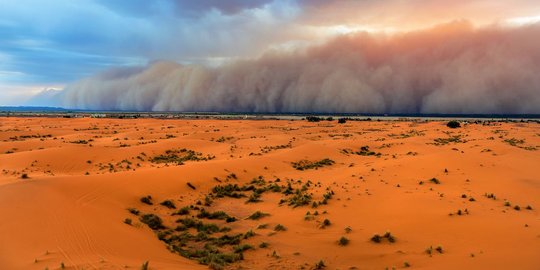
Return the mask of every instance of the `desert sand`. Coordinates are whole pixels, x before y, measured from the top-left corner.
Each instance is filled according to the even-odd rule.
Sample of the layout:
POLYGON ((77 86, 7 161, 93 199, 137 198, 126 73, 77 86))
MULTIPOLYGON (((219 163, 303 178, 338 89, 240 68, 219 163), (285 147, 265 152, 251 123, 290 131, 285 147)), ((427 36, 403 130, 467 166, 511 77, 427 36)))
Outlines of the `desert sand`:
POLYGON ((146 261, 149 269, 209 269, 201 261, 215 268, 248 269, 522 269, 540 269, 540 124, 535 122, 495 122, 463 123, 461 128, 449 129, 444 121, 349 121, 339 125, 336 120, 316 122, 279 120, 211 120, 0 118, 0 269, 141 269, 146 261), (215 256, 196 255, 198 251, 213 250, 215 256), (228 243, 218 243, 225 236, 239 236, 228 243), (218 257, 235 260, 229 264, 216 262, 218 257), (188 220, 217 226, 188 225, 188 220), (148 222, 155 215, 163 222, 148 222), (259 210, 260 216, 249 217, 259 210))

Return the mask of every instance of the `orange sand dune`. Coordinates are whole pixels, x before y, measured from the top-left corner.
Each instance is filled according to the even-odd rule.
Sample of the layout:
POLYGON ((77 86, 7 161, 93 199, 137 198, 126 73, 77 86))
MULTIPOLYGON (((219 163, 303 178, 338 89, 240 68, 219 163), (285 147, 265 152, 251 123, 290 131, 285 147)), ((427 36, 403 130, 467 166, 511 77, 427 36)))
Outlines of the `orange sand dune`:
MULTIPOLYGON (((230 227, 230 233, 244 233, 240 245, 249 244, 251 248, 241 252, 243 259, 223 266, 235 269, 315 269, 321 260, 327 269, 393 269, 540 269, 540 173, 540 123, 468 123, 457 129, 447 128, 445 122, 409 121, 349 121, 344 124, 326 121, 315 123, 281 120, 116 120, 108 119, 0 118, 0 269, 75 269, 140 269, 144 262, 149 262, 149 269, 209 269, 193 258, 189 259, 169 250, 174 246, 159 240, 156 234, 168 231, 169 235, 180 235, 176 220, 187 216, 171 215, 179 209, 170 209, 158 203, 170 199, 178 208, 191 205, 193 219, 202 207, 210 212, 223 211, 238 220, 231 222, 198 218, 204 222, 230 227), (217 185, 235 184, 246 187, 260 175, 266 185, 282 185, 280 192, 263 191, 259 202, 247 203, 248 198, 219 198, 211 189, 217 185), (153 159, 176 149, 190 149, 200 160, 160 163, 153 159), (305 205, 287 205, 292 196, 281 192, 290 182, 295 192, 309 194, 311 200, 305 205), (291 163, 303 160, 314 162, 329 159, 334 163, 314 169, 296 170, 291 163), (140 220, 147 213, 158 215, 167 229, 152 230, 140 220), (369 240, 376 234, 382 235, 389 231, 395 238, 393 244, 384 238, 379 244, 369 240), (257 210, 270 215, 257 220, 246 219, 257 210), (312 202, 319 202, 332 190, 334 195, 314 209, 312 202), (154 205, 143 204, 139 199, 150 194, 154 205), (209 196, 213 201, 207 206, 195 204, 209 196), (286 231, 273 231, 278 223, 285 227, 286 231), (128 212, 128 207, 141 211, 138 216, 128 212), (337 244, 342 236, 350 241, 344 245, 337 244), (244 236, 250 229, 254 236, 244 236), (309 181, 304 191, 299 189, 309 181), (325 218, 331 223, 324 227, 325 218)), ((188 242, 184 249, 194 246, 201 249, 206 240, 188 242)), ((210 235, 217 237, 228 232, 217 232, 210 235)), ((229 246, 217 247, 224 252, 229 246)), ((193 228, 186 231, 196 234, 193 228)))

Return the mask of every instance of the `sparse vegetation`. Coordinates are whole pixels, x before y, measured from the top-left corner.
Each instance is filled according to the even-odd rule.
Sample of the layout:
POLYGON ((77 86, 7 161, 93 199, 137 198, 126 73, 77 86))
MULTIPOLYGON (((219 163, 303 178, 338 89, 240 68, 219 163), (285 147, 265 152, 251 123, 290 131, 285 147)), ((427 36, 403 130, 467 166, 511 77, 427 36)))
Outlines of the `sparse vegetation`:
POLYGON ((334 164, 335 162, 330 159, 326 158, 318 161, 313 161, 303 160, 296 162, 292 162, 292 166, 296 169, 301 171, 311 169, 317 169, 326 166, 330 166, 334 164))
POLYGON ((213 159, 215 157, 209 155, 205 156, 201 153, 188 149, 183 148, 176 150, 168 150, 163 154, 150 158, 150 161, 154 163, 176 163, 177 165, 181 165, 187 161, 205 161, 213 159))
POLYGON ((140 221, 145 224, 150 228, 154 230, 166 229, 162 222, 162 219, 158 216, 154 214, 145 214, 141 216, 140 221))
POLYGON ((451 143, 464 143, 467 141, 463 139, 462 139, 461 135, 453 135, 455 136, 450 136, 446 138, 437 138, 435 139, 433 144, 438 146, 443 145, 445 145, 451 143))
POLYGON ((384 235, 374 234, 376 235, 372 236, 370 240, 375 243, 380 243, 384 240, 386 239, 389 243, 393 243, 397 240, 396 239, 390 232, 386 232, 384 235))
POLYGON ((258 220, 262 218, 270 215, 271 214, 260 212, 262 211, 257 211, 248 217, 246 218, 249 219, 254 220, 258 220))
POLYGON ((465 215, 469 215, 469 213, 468 209, 464 209, 464 210, 459 209, 454 213, 450 213, 449 215, 451 216, 456 215, 460 216, 465 215))
POLYGON ((432 256, 434 252, 436 252, 440 254, 442 254, 444 252, 442 246, 438 246, 435 248, 432 247, 434 246, 431 246, 427 248, 425 252, 429 255, 432 256))
POLYGON ((379 156, 382 154, 370 150, 369 147, 370 146, 362 146, 358 152, 355 153, 362 156, 379 156))

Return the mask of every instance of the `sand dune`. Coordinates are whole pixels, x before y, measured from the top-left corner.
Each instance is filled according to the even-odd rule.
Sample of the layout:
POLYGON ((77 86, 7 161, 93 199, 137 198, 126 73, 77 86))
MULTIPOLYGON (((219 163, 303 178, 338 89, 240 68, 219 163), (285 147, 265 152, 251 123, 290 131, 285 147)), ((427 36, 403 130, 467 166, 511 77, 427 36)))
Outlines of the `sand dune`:
POLYGON ((140 269, 144 262, 149 262, 149 269, 209 269, 194 258, 190 259, 169 250, 175 247, 182 250, 204 250, 204 243, 215 245, 215 238, 242 233, 239 243, 214 247, 223 253, 242 254, 242 259, 223 266, 234 269, 315 269, 322 260, 327 269, 397 269, 409 267, 415 269, 540 269, 540 180, 537 168, 540 163, 540 125, 534 122, 516 123, 490 122, 465 124, 459 129, 446 128, 446 122, 404 121, 349 121, 344 124, 326 121, 311 123, 303 121, 105 119, 1 118, 0 123, 0 263, 0 269, 72 269, 140 269), (184 247, 170 237, 189 232, 194 238, 198 232, 193 228, 178 228, 179 220, 188 217, 231 230, 198 235, 199 240, 185 239, 184 247), (219 197, 212 188, 230 184, 245 188, 243 198, 219 197), (142 221, 143 214, 156 214, 167 228, 153 230, 142 221), (224 211, 234 222, 200 216, 202 207, 209 213, 224 211), (389 231, 395 242, 382 237, 380 244, 371 240, 376 233, 382 236, 389 231), (188 215, 171 215, 184 206, 191 206, 188 215), (246 219, 257 211, 270 214, 257 220, 246 219), (255 192, 261 188, 259 202, 246 203, 255 192), (150 194, 153 205, 143 204, 140 199, 150 194), (295 169, 292 163, 304 161, 305 170, 295 169), (166 200, 172 201, 176 210, 159 204, 166 200), (297 194, 310 197, 304 201, 292 200, 297 194), (337 242, 342 236, 350 241, 343 246, 337 242), (292 194, 286 195, 287 184, 291 182, 292 194), (140 213, 134 216, 127 208, 137 209, 140 213), (279 223, 285 227, 284 231, 274 230, 279 223), (178 165, 178 157, 189 157, 178 165), (327 159, 334 162, 315 163, 327 159))

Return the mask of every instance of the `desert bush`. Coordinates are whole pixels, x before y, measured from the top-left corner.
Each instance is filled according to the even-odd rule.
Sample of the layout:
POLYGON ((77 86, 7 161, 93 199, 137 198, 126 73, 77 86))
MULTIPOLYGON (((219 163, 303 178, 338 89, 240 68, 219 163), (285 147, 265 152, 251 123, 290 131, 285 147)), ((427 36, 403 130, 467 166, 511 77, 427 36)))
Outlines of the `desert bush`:
POLYGON ((442 246, 438 246, 435 248, 432 247, 434 246, 431 246, 427 248, 425 252, 429 255, 431 256, 433 253, 435 251, 441 254, 445 251, 443 250, 442 246))
POLYGON ((244 235, 244 239, 247 239, 252 237, 256 235, 252 230, 247 231, 244 235))
POLYGON ((307 116, 306 119, 308 122, 317 122, 321 121, 321 118, 316 116, 307 116))
POLYGON ((244 197, 246 196, 240 192, 244 191, 241 187, 236 184, 228 184, 226 185, 218 185, 213 187, 212 192, 217 198, 228 197, 235 198, 239 198, 244 197))
POLYGON ((178 215, 186 215, 190 213, 190 208, 186 206, 187 207, 183 207, 178 210, 175 214, 178 215))
POLYGON ((213 159, 214 157, 209 155, 207 156, 203 156, 202 153, 196 152, 192 150, 187 149, 183 149, 175 150, 167 150, 164 154, 160 155, 150 158, 150 161, 154 163, 175 163, 181 165, 186 161, 204 161, 213 159))
POLYGON ((135 215, 139 215, 140 211, 138 209, 132 208, 128 208, 128 210, 131 214, 135 215))
POLYGON ((242 244, 240 245, 234 246, 233 249, 235 253, 241 253, 247 250, 252 249, 253 249, 253 246, 252 246, 248 244, 242 244))
POLYGON ((262 211, 257 211, 248 217, 246 218, 249 219, 254 220, 258 220, 264 217, 269 216, 270 216, 270 214, 261 212, 262 211))
POLYGON ((382 154, 380 153, 369 150, 369 146, 362 146, 359 151, 356 152, 357 155, 366 156, 379 156, 382 154))
POLYGON ((308 193, 297 190, 297 191, 292 197, 288 199, 288 204, 289 206, 298 207, 310 204, 312 200, 312 196, 309 194, 308 193))
POLYGON ((452 120, 451 122, 450 120, 447 124, 447 127, 452 128, 457 128, 461 127, 460 123, 458 121, 452 120))
POLYGON ((248 203, 252 203, 261 202, 262 200, 260 199, 261 195, 261 193, 257 192, 254 191, 249 197, 247 201, 245 202, 248 203))
POLYGON ((331 223, 329 219, 324 219, 322 223, 321 229, 322 228, 324 228, 331 225, 331 223))
POLYGON ((140 221, 145 224, 150 228, 154 230, 158 230, 166 228, 165 227, 162 223, 162 219, 158 216, 154 214, 146 214, 142 216, 141 215, 140 221))
POLYGON ((293 162, 291 163, 293 167, 294 168, 298 170, 317 169, 321 167, 333 165, 336 162, 328 158, 326 158, 319 161, 314 161, 302 160, 297 162, 293 162))
POLYGON ((349 244, 350 240, 345 237, 342 236, 338 241, 338 244, 342 246, 345 246, 349 244))
POLYGON ((375 243, 381 243, 385 238, 388 242, 393 243, 397 240, 396 239, 390 232, 386 232, 384 235, 374 234, 376 235, 372 236, 370 240, 375 243))
POLYGON ((440 184, 441 183, 440 180, 439 180, 436 178, 431 178, 429 181, 432 183, 436 184, 440 184))
POLYGON ((274 231, 286 231, 287 229, 286 227, 281 224, 277 224, 274 228, 274 231))
POLYGON ((161 201, 160 205, 164 206, 170 209, 176 209, 176 206, 173 201, 169 200, 166 200, 162 202, 161 201))
POLYGON ((215 219, 220 220, 227 220, 231 218, 228 214, 223 211, 210 212, 206 211, 203 207, 197 216, 199 218, 215 219))
POLYGON ((152 198, 150 195, 148 195, 143 197, 139 200, 143 203, 149 205, 153 205, 152 198))
POLYGON ((326 268, 326 266, 323 260, 320 260, 320 261, 316 263, 313 269, 316 270, 321 270, 326 268))

